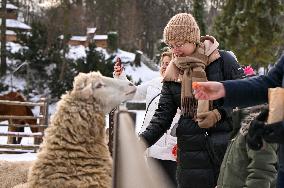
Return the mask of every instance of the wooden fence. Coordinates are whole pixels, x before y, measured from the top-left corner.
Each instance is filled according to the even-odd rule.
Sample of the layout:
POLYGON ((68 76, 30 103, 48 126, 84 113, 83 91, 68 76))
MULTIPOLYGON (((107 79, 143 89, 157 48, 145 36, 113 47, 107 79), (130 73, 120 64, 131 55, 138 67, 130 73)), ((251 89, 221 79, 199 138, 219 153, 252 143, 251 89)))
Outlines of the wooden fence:
MULTIPOLYGON (((120 110, 118 106, 117 108, 113 109, 109 114, 109 120, 108 137, 108 144, 109 150, 111 154, 112 157, 113 155, 113 148, 114 140, 113 142, 114 137, 115 119, 115 113, 116 113, 120 110)), ((124 108, 128 110, 144 110, 146 109, 146 105, 145 102, 127 102, 125 105, 125 107, 120 106, 120 108, 124 108)), ((136 113, 134 116, 134 113, 129 113, 129 114, 132 118, 136 120, 136 113)))
MULTIPOLYGON (((48 100, 45 98, 41 98, 39 102, 24 102, 14 101, 4 100, 0 100, 0 104, 10 105, 25 106, 33 106, 31 107, 39 106, 40 110, 39 115, 35 116, 20 116, 4 115, 0 115, 0 119, 4 119, 13 120, 18 119, 22 120, 27 119, 36 119, 37 121, 37 125, 21 124, 0 124, 0 126, 4 126, 25 127, 30 127, 30 128, 34 127, 39 128, 39 132, 34 133, 16 132, 6 132, 0 131, 0 136, 25 137, 29 137, 38 138, 42 138, 44 133, 45 128, 48 126, 48 100)), ((29 144, 31 145, 25 144, 5 144, 1 143, 0 146, 0 153, 19 153, 32 152, 36 152, 39 147, 39 143, 29 144)))

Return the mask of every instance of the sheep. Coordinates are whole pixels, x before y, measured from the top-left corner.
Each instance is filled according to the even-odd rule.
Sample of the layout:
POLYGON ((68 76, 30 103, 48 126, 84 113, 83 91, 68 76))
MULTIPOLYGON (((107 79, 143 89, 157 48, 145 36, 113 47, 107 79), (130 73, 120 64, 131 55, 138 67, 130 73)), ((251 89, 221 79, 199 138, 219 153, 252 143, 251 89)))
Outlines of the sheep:
POLYGON ((20 161, 16 162, 4 161, 0 161, 0 176, 1 188, 9 188, 13 187, 18 184, 21 183, 27 182, 28 170, 32 163, 31 161, 20 161))
POLYGON ((40 150, 37 156, 37 160, 33 163, 28 176, 28 182, 17 187, 42 188, 87 188, 91 187, 96 188, 107 188, 111 187, 111 179, 112 161, 105 140, 105 114, 108 113, 122 102, 132 99, 136 89, 134 85, 129 82, 105 77, 98 73, 92 72, 90 73, 81 73, 75 77, 73 85, 73 90, 62 96, 61 100, 58 102, 56 111, 52 117, 50 125, 45 131, 43 142, 40 146, 40 150))

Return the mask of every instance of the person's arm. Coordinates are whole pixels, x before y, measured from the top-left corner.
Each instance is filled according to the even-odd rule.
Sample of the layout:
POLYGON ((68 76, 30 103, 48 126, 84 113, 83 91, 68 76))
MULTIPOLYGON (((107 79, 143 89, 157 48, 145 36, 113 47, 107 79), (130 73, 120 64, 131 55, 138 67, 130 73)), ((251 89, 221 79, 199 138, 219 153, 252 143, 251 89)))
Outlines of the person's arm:
POLYGON ((262 150, 256 151, 252 150, 247 147, 248 159, 249 157, 250 162, 248 166, 247 167, 248 175, 246 181, 246 186, 244 187, 251 188, 264 188, 271 187, 272 184, 275 183, 276 178, 277 174, 276 166, 277 162, 277 145, 275 144, 266 144, 265 148, 261 149, 262 150))
POLYGON ((235 80, 225 81, 221 83, 219 82, 200 82, 194 83, 195 95, 196 98, 202 100, 215 100, 224 97, 224 106, 228 106, 235 107, 235 106, 244 107, 251 106, 267 102, 268 98, 268 88, 281 87, 284 74, 283 72, 284 68, 284 54, 278 62, 269 72, 267 76, 263 76, 255 77, 245 80, 235 80))
POLYGON ((177 109, 177 105, 174 101, 173 94, 172 94, 168 84, 168 82, 164 83, 162 88, 161 95, 158 106, 153 116, 151 121, 150 121, 149 125, 144 132, 139 135, 146 143, 147 146, 149 147, 156 143, 162 136, 171 126, 172 121, 176 113, 177 109))
MULTIPOLYGON (((136 92, 133 98, 132 97, 132 101, 142 101, 146 99, 147 91, 148 87, 155 82, 155 79, 152 79, 152 80, 145 82, 137 86, 136 87, 136 92)), ((128 80, 124 71, 120 71, 118 75, 117 67, 113 73, 113 76, 115 79, 128 80)), ((157 77, 156 79, 158 79, 157 77)))
POLYGON ((255 77, 245 80, 224 81, 223 83, 225 91, 224 106, 233 106, 233 107, 237 106, 242 107, 251 106, 267 102, 268 100, 268 88, 281 87, 284 74, 283 71, 284 61, 284 57, 283 55, 276 65, 269 71, 268 75, 264 76, 255 77))
POLYGON ((156 79, 153 79, 149 81, 143 83, 135 87, 137 88, 137 89, 135 94, 132 100, 141 101, 146 99, 147 92, 148 88, 151 84, 155 84, 155 80, 158 78, 154 78, 156 79))

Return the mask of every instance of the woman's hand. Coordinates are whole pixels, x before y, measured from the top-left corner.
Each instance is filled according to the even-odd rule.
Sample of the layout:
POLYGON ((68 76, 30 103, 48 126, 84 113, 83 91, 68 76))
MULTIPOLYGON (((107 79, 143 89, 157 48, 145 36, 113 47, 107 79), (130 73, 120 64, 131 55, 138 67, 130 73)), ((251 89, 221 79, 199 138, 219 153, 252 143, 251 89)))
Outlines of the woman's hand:
POLYGON ((117 58, 116 62, 114 66, 114 75, 118 77, 119 76, 120 76, 123 71, 123 69, 124 69, 122 64, 120 58, 117 58))

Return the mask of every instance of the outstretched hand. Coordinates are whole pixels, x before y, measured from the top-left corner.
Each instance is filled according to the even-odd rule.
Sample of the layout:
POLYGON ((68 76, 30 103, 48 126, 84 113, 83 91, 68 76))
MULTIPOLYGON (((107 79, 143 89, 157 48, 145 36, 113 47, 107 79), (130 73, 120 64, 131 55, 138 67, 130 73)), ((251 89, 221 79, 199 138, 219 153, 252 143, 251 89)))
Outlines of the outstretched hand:
POLYGON ((208 81, 210 82, 193 82, 192 87, 194 89, 195 97, 196 99, 203 100, 215 100, 221 98, 225 96, 225 89, 222 83, 218 82, 208 81))

